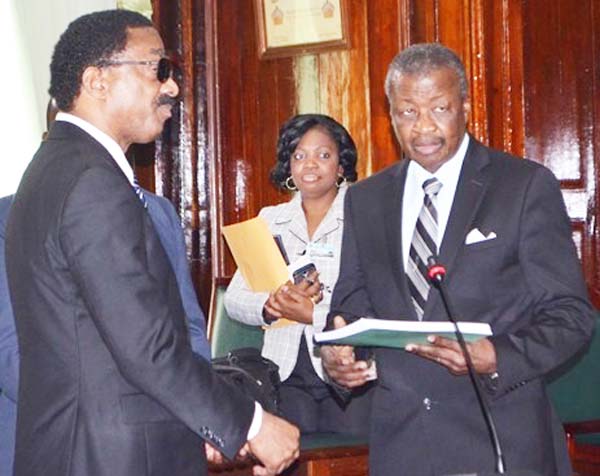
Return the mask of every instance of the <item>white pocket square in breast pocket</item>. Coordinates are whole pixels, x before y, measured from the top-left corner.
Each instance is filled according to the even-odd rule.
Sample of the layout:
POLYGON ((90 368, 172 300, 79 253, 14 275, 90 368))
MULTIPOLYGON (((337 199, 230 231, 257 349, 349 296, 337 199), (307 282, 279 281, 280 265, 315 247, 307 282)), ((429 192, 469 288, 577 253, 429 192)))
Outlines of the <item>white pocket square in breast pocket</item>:
POLYGON ((477 243, 491 240, 497 238, 496 233, 492 231, 485 235, 478 229, 474 228, 467 235, 465 240, 465 244, 468 245, 477 243))

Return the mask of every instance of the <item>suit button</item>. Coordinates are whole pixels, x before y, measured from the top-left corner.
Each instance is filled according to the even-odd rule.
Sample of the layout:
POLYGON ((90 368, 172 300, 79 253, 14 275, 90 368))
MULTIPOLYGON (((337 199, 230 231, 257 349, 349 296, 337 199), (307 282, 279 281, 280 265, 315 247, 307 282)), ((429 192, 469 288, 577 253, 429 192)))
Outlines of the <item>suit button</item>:
POLYGON ((431 410, 432 402, 427 396, 423 401, 423 404, 426 410, 431 410))

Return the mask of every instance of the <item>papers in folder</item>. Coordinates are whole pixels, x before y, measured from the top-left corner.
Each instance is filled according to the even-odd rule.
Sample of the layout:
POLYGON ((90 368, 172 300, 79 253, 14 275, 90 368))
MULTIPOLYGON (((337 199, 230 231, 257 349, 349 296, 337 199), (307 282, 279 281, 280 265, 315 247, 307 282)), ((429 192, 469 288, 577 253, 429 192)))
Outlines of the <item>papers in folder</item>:
POLYGON ((275 242, 266 222, 260 216, 246 221, 222 227, 223 233, 238 267, 248 286, 253 292, 269 292, 274 291, 289 279, 289 273, 284 259, 275 242))
MULTIPOLYGON (((367 318, 362 318, 342 328, 315 334, 314 339, 317 344, 328 344, 377 347, 404 348, 408 343, 421 344, 426 343, 427 335, 437 335, 455 340, 454 326, 451 322, 443 321, 417 321, 387 320, 367 318)), ((473 341, 492 334, 491 328, 488 323, 466 322, 459 322, 458 325, 466 341, 473 341)))

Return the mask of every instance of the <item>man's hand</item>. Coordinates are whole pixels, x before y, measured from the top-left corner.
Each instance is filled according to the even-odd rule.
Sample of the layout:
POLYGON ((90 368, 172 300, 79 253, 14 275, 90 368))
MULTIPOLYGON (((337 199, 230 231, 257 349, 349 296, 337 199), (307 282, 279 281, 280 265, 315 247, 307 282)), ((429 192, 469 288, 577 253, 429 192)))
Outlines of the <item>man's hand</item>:
MULTIPOLYGON (((353 347, 349 346, 337 346, 325 345, 321 347, 321 354, 323 366, 328 375, 337 383, 343 386, 350 388, 358 387, 366 383, 372 376, 372 371, 369 367, 369 363, 365 361, 356 361, 353 347)), ((334 327, 337 329, 347 325, 341 316, 334 317, 334 327)))
POLYGON ((217 465, 223 463, 224 459, 222 453, 221 453, 207 442, 204 443, 205 448, 206 458, 208 462, 217 465))
MULTIPOLYGON (((222 453, 207 442, 204 443, 206 457, 208 462, 214 465, 219 465, 223 464, 226 460, 222 453)), ((240 449, 233 460, 237 461, 244 461, 251 457, 249 449, 249 445, 247 441, 240 449)))
MULTIPOLYGON (((468 371, 464 356, 457 341, 436 336, 429 336, 428 339, 429 344, 420 345, 414 344, 408 344, 405 350, 433 361, 447 368, 452 374, 459 375, 465 375, 468 371)), ((476 372, 482 374, 490 374, 496 372, 497 368, 496 352, 492 343, 486 338, 474 342, 466 343, 474 367, 476 372)))
POLYGON ((269 476, 278 474, 292 464, 297 458, 299 454, 299 440, 300 434, 298 428, 284 420, 264 411, 262 423, 259 433, 251 440, 248 443, 250 452, 261 462, 262 466, 258 465, 254 466, 253 473, 256 476, 269 476))

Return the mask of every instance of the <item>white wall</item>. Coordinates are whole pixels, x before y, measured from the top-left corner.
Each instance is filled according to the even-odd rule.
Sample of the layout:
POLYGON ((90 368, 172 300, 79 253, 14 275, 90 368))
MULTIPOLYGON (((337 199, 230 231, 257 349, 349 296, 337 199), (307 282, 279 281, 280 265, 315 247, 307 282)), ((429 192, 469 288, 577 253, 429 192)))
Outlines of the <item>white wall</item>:
POLYGON ((37 148, 42 133, 45 129, 45 113, 48 100, 49 66, 52 50, 60 35, 72 20, 83 14, 116 7, 118 0, 0 0, 0 42, 4 47, 4 56, 3 69, 0 73, 0 91, 2 91, 2 111, 0 115, 0 197, 15 191, 23 171, 37 148))

